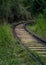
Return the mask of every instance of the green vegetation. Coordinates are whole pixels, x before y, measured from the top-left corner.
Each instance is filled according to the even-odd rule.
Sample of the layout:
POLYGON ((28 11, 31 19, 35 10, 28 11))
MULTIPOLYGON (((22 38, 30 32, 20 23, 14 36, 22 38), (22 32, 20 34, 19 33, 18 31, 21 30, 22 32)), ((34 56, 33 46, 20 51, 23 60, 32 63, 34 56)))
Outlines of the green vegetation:
MULTIPOLYGON (((12 32, 12 30, 10 26, 12 26, 8 23, 13 23, 12 25, 14 25, 14 23, 12 22, 15 22, 15 24, 20 21, 26 21, 34 18, 36 22, 35 23, 37 24, 30 26, 32 25, 27 26, 29 29, 30 30, 34 32, 39 36, 45 39, 46 39, 46 0, 0 0, 0 65, 32 65, 30 64, 35 65, 39 65, 34 61, 35 60, 31 58, 33 57, 30 57, 28 53, 25 49, 24 47, 19 44, 18 43, 17 39, 14 39, 12 32)), ((44 62, 44 59, 43 60, 44 62)))
POLYGON ((9 22, 11 23, 15 21, 24 20, 25 20, 29 17, 27 16, 31 16, 30 15, 27 11, 22 5, 19 0, 0 0, 0 16, 1 22, 5 20, 4 19, 9 22))
POLYGON ((31 14, 31 16, 35 16, 35 18, 38 14, 43 12, 43 8, 44 10, 46 7, 46 1, 44 0, 24 0, 23 2, 24 6, 28 12, 29 11, 31 14))
POLYGON ((34 25, 28 25, 29 30, 30 30, 36 34, 40 37, 44 39, 46 39, 46 19, 45 15, 40 14, 36 19, 35 22, 37 23, 34 25))
POLYGON ((25 49, 24 47, 19 44, 18 43, 16 38, 15 40, 12 34, 12 30, 9 24, 4 24, 0 26, 0 65, 24 65, 22 64, 27 65, 32 65, 30 64, 34 65, 38 65, 36 61, 31 57, 30 57, 28 53, 25 49))
POLYGON ((40 55, 36 52, 38 51, 32 50, 29 48, 30 51, 38 58, 42 61, 44 65, 46 65, 46 57, 38 56, 40 55))
POLYGON ((33 18, 35 14, 35 18, 39 13, 43 13, 43 9, 45 9, 46 7, 46 1, 44 0, 0 0, 0 16, 1 22, 5 20, 4 19, 10 22, 10 23, 15 21, 24 20, 28 20, 32 18, 33 15, 33 18))
MULTIPOLYGON (((43 13, 39 13, 39 15, 35 18, 35 22, 36 23, 27 25, 27 27, 29 30, 30 31, 31 31, 41 38, 46 40, 46 9, 43 9, 43 13)), ((44 57, 38 56, 40 55, 36 52, 38 51, 32 51, 31 52, 35 54, 33 55, 35 55, 40 58, 40 59, 44 64, 45 65, 46 65, 46 57, 44 57)), ((30 22, 31 22, 31 21, 30 20, 30 22)), ((31 49, 30 48, 30 50, 31 50, 31 49)))

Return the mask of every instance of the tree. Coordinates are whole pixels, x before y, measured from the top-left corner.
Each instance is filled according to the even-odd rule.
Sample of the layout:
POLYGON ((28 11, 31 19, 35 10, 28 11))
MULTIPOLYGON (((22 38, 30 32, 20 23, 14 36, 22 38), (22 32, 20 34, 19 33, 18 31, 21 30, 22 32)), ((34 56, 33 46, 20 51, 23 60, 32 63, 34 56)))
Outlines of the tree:
POLYGON ((45 3, 46 1, 44 0, 34 0, 32 6, 31 5, 31 10, 32 14, 37 14, 41 12, 42 13, 45 7, 45 3))
POLYGON ((10 5, 10 1, 8 0, 2 0, 1 3, 3 4, 0 4, 0 18, 2 18, 3 20, 3 18, 7 19, 7 18, 10 14, 11 12, 10 7, 9 3, 10 5))
POLYGON ((39 13, 43 12, 43 9, 46 8, 46 0, 24 0, 24 6, 27 10, 28 11, 33 15, 39 14, 39 13))
POLYGON ((19 5, 18 0, 0 0, 0 19, 3 19, 1 20, 6 19, 7 21, 8 17, 10 17, 16 14, 16 16, 19 12, 19 5))

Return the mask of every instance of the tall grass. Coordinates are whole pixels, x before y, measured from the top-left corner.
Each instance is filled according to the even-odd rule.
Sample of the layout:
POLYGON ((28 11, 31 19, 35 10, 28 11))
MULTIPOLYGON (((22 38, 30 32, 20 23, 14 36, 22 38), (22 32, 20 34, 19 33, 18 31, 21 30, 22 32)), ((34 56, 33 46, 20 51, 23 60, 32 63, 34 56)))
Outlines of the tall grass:
POLYGON ((40 37, 44 39, 46 39, 46 18, 41 14, 36 18, 35 22, 37 23, 34 25, 30 25, 28 26, 29 30, 33 31, 35 33, 40 37))
POLYGON ((18 43, 16 38, 15 40, 12 33, 12 29, 11 29, 9 24, 2 24, 4 25, 0 25, 0 65, 32 65, 30 64, 35 65, 40 65, 38 64, 37 63, 32 57, 31 58, 25 48, 19 44, 18 43))

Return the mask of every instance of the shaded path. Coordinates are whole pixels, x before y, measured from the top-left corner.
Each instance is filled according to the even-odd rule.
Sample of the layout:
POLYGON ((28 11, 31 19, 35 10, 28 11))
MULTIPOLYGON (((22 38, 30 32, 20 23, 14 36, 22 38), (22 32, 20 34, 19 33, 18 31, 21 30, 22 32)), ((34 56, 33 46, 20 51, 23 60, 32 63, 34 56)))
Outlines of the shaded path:
POLYGON ((46 46, 41 43, 41 42, 37 40, 33 37, 32 38, 32 34, 31 36, 28 32, 26 32, 23 26, 23 24, 21 24, 17 26, 16 27, 15 31, 17 35, 21 40, 22 43, 26 46, 32 50, 36 51, 39 55, 40 56, 46 57, 46 46))

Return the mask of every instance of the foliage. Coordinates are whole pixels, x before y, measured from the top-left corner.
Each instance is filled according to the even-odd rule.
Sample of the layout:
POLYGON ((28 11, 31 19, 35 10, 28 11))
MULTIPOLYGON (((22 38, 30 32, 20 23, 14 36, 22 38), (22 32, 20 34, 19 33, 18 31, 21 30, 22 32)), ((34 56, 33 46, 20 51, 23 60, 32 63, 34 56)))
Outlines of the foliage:
POLYGON ((25 0, 23 1, 24 7, 26 7, 31 6, 32 0, 25 0))
POLYGON ((44 14, 40 14, 36 19, 36 21, 35 19, 36 24, 31 26, 31 25, 28 26, 29 30, 33 31, 35 33, 42 38, 46 40, 46 17, 44 17, 44 14))
POLYGON ((33 14, 38 14, 39 12, 43 12, 43 10, 45 7, 46 2, 45 4, 46 1, 44 0, 34 0, 34 1, 31 8, 32 8, 31 11, 33 14))
POLYGON ((2 4, 0 4, 0 17, 3 17, 1 18, 9 16, 10 12, 10 1, 8 0, 2 0, 2 4))
POLYGON ((35 15, 35 16, 40 13, 42 12, 43 14, 43 9, 45 9, 46 7, 46 1, 44 0, 0 0, 0 19, 4 19, 5 17, 6 21, 8 18, 8 22, 10 19, 10 21, 19 20, 20 18, 20 20, 23 19, 27 20, 28 16, 30 17, 28 18, 32 18, 29 16, 34 15, 35 15), (28 14, 29 12, 30 14, 31 15, 28 14), (26 18, 26 16, 27 16, 27 17, 26 18), (21 17, 22 17, 23 18, 21 18, 21 17))
POLYGON ((16 12, 17 15, 19 11, 19 5, 18 0, 0 0, 0 4, 1 2, 0 7, 0 18, 5 18, 6 20, 9 16, 13 16, 16 12))
POLYGON ((44 0, 24 0, 24 5, 31 14, 34 15, 41 13, 43 13, 43 9, 46 8, 46 1, 44 0))
POLYGON ((11 29, 9 24, 3 24, 5 25, 1 25, 0 28, 0 65, 21 65, 26 64, 27 65, 31 65, 32 62, 32 65, 38 65, 38 63, 31 57, 27 51, 22 45, 18 44, 19 43, 15 37, 15 40, 12 33, 12 29, 11 29))
POLYGON ((44 10, 43 17, 46 18, 46 7, 44 10))

